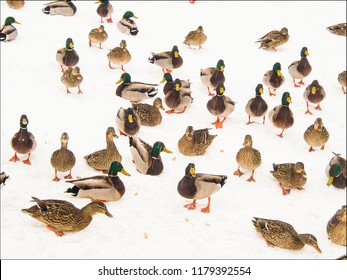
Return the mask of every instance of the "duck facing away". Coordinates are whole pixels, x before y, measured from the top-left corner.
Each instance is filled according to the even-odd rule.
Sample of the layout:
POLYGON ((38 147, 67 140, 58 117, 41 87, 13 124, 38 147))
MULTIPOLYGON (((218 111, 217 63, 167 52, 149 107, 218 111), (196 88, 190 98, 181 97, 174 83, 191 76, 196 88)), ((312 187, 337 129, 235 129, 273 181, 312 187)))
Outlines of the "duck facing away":
POLYGON ((317 80, 313 80, 311 84, 307 86, 304 92, 303 96, 305 101, 306 101, 307 109, 305 113, 305 114, 309 114, 312 115, 312 113, 309 109, 308 106, 309 101, 310 103, 319 104, 314 108, 317 110, 322 110, 320 106, 320 102, 324 100, 326 96, 326 93, 323 87, 324 86, 321 86, 317 80))
MULTIPOLYGON (((162 79, 160 83, 162 83, 166 82, 163 88, 164 96, 174 88, 174 80, 171 74, 169 73, 164 73, 163 79, 162 79)), ((188 80, 190 79, 186 80, 179 79, 182 85, 181 86, 181 90, 183 90, 189 93, 191 93, 191 88, 190 90, 191 82, 188 80)))
POLYGON ((92 47, 92 43, 99 44, 99 48, 102 49, 101 45, 108 39, 108 34, 105 30, 104 26, 102 25, 101 24, 98 28, 94 28, 90 31, 88 35, 89 43, 89 47, 92 47))
POLYGON ((325 127, 324 126, 321 118, 317 118, 314 123, 314 124, 309 126, 304 133, 304 139, 306 143, 310 146, 309 151, 309 152, 314 151, 313 147, 321 147, 321 150, 324 150, 325 145, 327 142, 329 138, 329 133, 325 127))
POLYGON ((288 29, 284 26, 280 31, 276 30, 272 30, 256 41, 256 43, 260 42, 260 46, 259 48, 267 50, 272 49, 273 51, 277 51, 276 48, 286 43, 289 39, 288 29))
POLYGON ((132 136, 136 134, 140 129, 141 125, 141 121, 139 117, 131 107, 130 107, 126 109, 122 108, 119 108, 119 109, 116 116, 116 125, 119 130, 121 135, 127 135, 132 136))
POLYGON ((113 23, 112 16, 114 10, 113 6, 109 2, 109 0, 96 0, 98 1, 94 4, 99 4, 99 5, 97 9, 97 14, 100 16, 102 24, 103 22, 103 18, 107 18, 107 22, 109 23, 113 23))
POLYGON ((131 55, 127 48, 127 45, 125 40, 121 40, 119 47, 116 47, 110 50, 110 51, 107 55, 107 57, 109 61, 109 67, 112 69, 116 69, 110 65, 113 63, 117 65, 120 65, 122 70, 125 72, 123 65, 127 64, 131 59, 131 55))
POLYGON ((177 77, 174 82, 174 88, 172 89, 165 95, 164 99, 165 105, 171 109, 167 110, 166 113, 171 114, 173 113, 180 114, 184 113, 187 107, 193 102, 193 98, 191 95, 191 91, 186 89, 187 88, 182 88, 182 82, 177 77))
POLYGON ((346 88, 345 90, 347 83, 347 71, 342 71, 342 72, 338 74, 338 81, 340 84, 342 88, 343 93, 346 94, 346 88))
POLYGON ((132 107, 135 113, 139 116, 141 123, 141 125, 147 126, 151 126, 151 127, 159 125, 162 121, 162 116, 160 110, 165 110, 162 104, 162 99, 158 97, 153 101, 153 105, 151 105, 143 103, 132 103, 132 107))
POLYGON ((20 211, 45 224, 48 229, 54 232, 58 236, 63 236, 65 232, 76 232, 85 229, 90 223, 95 214, 104 214, 111 218, 113 217, 111 213, 109 213, 105 204, 101 202, 92 202, 80 209, 76 207, 70 202, 62 200, 55 200, 51 199, 47 200, 41 200, 33 196, 32 198, 36 205, 20 211))
POLYGON ((262 97, 263 92, 263 88, 262 84, 258 84, 255 90, 256 93, 255 96, 248 101, 245 107, 245 110, 248 115, 248 120, 247 125, 254 123, 254 121, 250 122, 251 117, 263 117, 263 125, 265 122, 265 116, 267 112, 268 108, 268 106, 266 102, 262 97))
POLYGON ((273 65, 273 69, 271 70, 266 71, 263 77, 263 82, 268 88, 270 97, 271 96, 276 96, 276 89, 277 89, 283 85, 285 81, 285 79, 281 72, 281 64, 277 62, 273 65), (273 92, 271 92, 271 89, 273 89, 273 92))
POLYGON ((216 91, 217 86, 220 84, 225 82, 224 70, 225 66, 224 62, 221 58, 217 63, 216 67, 209 67, 204 69, 200 69, 200 77, 202 82, 208 89, 209 96, 215 96, 213 95, 215 94, 211 93, 210 88, 211 88, 216 91))
POLYGON ((23 7, 25 5, 25 1, 23 0, 6 0, 6 2, 10 8, 15 9, 19 9, 23 7))
POLYGON ((341 36, 347 36, 347 23, 340 23, 338 24, 332 25, 328 27, 327 26, 327 30, 333 34, 341 36))
POLYGON ((291 75, 293 79, 294 87, 300 87, 300 85, 304 85, 303 80, 303 78, 307 77, 311 72, 312 68, 307 58, 309 54, 307 47, 303 47, 300 53, 301 57, 301 59, 297 61, 292 62, 288 68, 288 71, 290 75, 291 75), (300 79, 300 83, 299 81, 297 85, 295 79, 300 79))
POLYGON ((69 87, 78 87, 78 94, 79 94, 83 93, 81 89, 80 90, 80 85, 83 81, 83 77, 80 72, 80 68, 77 66, 73 67, 64 71, 61 77, 61 81, 66 87, 66 93, 70 94, 69 87))
POLYGON ((176 69, 182 66, 183 62, 183 58, 180 56, 178 48, 175 44, 171 51, 167 51, 158 53, 153 53, 152 51, 152 57, 151 55, 148 59, 149 62, 162 68, 163 73, 167 72, 171 73, 173 69, 176 69))
POLYGON ((338 210, 328 222, 326 228, 329 239, 334 243, 337 244, 344 246, 347 246, 347 239, 346 235, 347 235, 346 221, 347 209, 346 205, 343 205, 341 209, 338 210))
POLYGON ((346 167, 346 159, 340 156, 340 154, 333 153, 334 157, 330 160, 328 165, 326 169, 326 172, 329 179, 328 180, 327 184, 328 186, 332 185, 337 188, 342 189, 346 188, 346 172, 347 174, 346 167))
POLYGON ((57 51, 56 55, 56 59, 59 64, 60 64, 62 72, 64 72, 66 68, 70 69, 76 65, 79 61, 79 56, 75 50, 73 41, 71 38, 67 38, 65 48, 61 48, 57 51))
POLYGON ((198 27, 196 30, 192 31, 191 30, 185 38, 185 39, 183 43, 189 46, 190 49, 192 49, 191 46, 199 46, 199 49, 202 49, 202 44, 206 43, 207 37, 204 33, 203 27, 202 26, 198 26, 198 27))
POLYGON ((130 19, 133 18, 139 18, 132 13, 134 12, 128 11, 126 12, 125 12, 121 20, 118 21, 117 24, 118 29, 123 33, 129 35, 133 35, 133 36, 137 35, 139 31, 137 25, 134 20, 130 19))
POLYGON ((16 21, 13 17, 7 17, 3 26, 1 27, 0 32, 0 41, 8 41, 6 42, 12 41, 16 39, 18 35, 17 29, 12 25, 13 23, 20 24, 20 23, 16 21))
POLYGON ((68 16, 72 16, 76 13, 77 9, 75 5, 73 4, 71 0, 59 0, 45 4, 45 8, 42 9, 43 13, 47 14, 48 15, 57 15, 68 16))

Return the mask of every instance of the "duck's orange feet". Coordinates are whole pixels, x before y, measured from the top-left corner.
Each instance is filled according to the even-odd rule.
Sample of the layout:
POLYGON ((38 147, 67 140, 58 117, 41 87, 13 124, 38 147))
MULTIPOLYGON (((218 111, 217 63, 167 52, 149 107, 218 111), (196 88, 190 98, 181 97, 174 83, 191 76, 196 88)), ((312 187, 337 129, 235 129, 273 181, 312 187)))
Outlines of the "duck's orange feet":
POLYGON ((317 110, 322 110, 320 106, 320 104, 319 104, 314 108, 317 110))
POLYGON ((46 225, 47 229, 54 232, 57 236, 61 237, 65 234, 61 231, 58 231, 54 229, 48 225, 46 225))
POLYGON ((92 202, 101 202, 105 203, 109 201, 107 200, 93 199, 92 197, 92 202))
POLYGON ((290 193, 290 189, 285 189, 280 182, 280 186, 282 190, 282 194, 285 195, 291 194, 290 193))
POLYGON ((125 69, 124 68, 122 64, 121 66, 121 70, 126 73, 125 69))
POLYGON ((189 210, 195 210, 196 208, 196 201, 195 198, 191 204, 184 205, 184 207, 188 209, 189 210))
POLYGON ((299 83, 301 85, 306 85, 303 83, 303 79, 301 79, 299 83))
POLYGON ((265 124, 265 116, 263 116, 263 124, 265 124))
POLYGON ((223 126, 223 124, 226 119, 226 117, 224 117, 222 121, 218 121, 220 122, 216 124, 216 128, 222 128, 223 126))
POLYGON ((29 154, 27 159, 25 160, 23 160, 23 162, 24 164, 31 165, 30 158, 30 154, 29 154))
POLYGON ((309 152, 316 151, 311 147, 310 147, 309 152))
POLYGON ((99 49, 102 49, 101 44, 100 42, 99 45, 99 49))
POLYGON ((324 150, 325 146, 324 144, 321 148, 321 150, 324 150))
POLYGON ((92 47, 92 44, 90 38, 89 41, 89 47, 92 47))
POLYGON ((216 125, 214 126, 217 128, 218 128, 220 121, 218 117, 217 116, 217 120, 214 122, 210 124, 216 125))
POLYGON ((300 87, 300 85, 298 84, 296 84, 294 77, 293 79, 294 87, 300 87))
POLYGON ((309 114, 312 115, 312 113, 308 108, 305 112, 305 114, 309 114))
POLYGON ((56 175, 52 180, 52 181, 59 182, 60 180, 56 175))
POLYGON ((269 92, 269 96, 276 96, 276 92, 275 94, 276 89, 274 89, 274 92, 271 92, 270 88, 268 88, 269 92))
POLYGON ((111 66, 111 61, 109 61, 109 68, 114 69, 115 69, 115 68, 111 66))
POLYGON ((239 177, 245 173, 243 173, 241 172, 239 166, 238 169, 232 174, 238 176, 239 176, 239 177))
POLYGON ((175 113, 175 111, 176 110, 173 109, 165 111, 165 113, 170 114, 175 113))
POLYGON ((177 114, 181 114, 184 113, 187 107, 186 105, 183 110, 179 112, 177 112, 177 114))
POLYGON ((78 94, 82 94, 83 93, 78 85, 78 94))
POLYGON ((71 93, 68 88, 66 88, 66 92, 67 94, 71 94, 71 93))
POLYGON ((9 161, 11 161, 15 162, 20 160, 18 157, 16 153, 15 154, 9 161))
POLYGON ((174 70, 171 69, 165 69, 166 73, 170 73, 174 70))
POLYGON ((210 202, 211 198, 209 196, 208 198, 208 203, 206 207, 201 209, 201 212, 206 213, 210 213, 210 202))
POLYGON ((113 23, 113 21, 111 17, 108 19, 107 20, 108 23, 113 23))
POLYGON ((248 118, 248 122, 245 124, 248 125, 254 123, 254 121, 251 122, 250 119, 250 115, 248 118))
POLYGON ((71 174, 71 170, 70 173, 66 176, 63 177, 66 179, 73 179, 73 178, 71 174))
POLYGON ((284 128, 281 133, 277 135, 278 137, 283 138, 283 136, 284 128))
POLYGON ((255 180, 253 176, 254 174, 254 170, 252 170, 252 175, 246 180, 249 182, 255 182, 255 180))
POLYGON ((126 134, 121 131, 119 131, 121 136, 127 136, 127 134, 126 134))

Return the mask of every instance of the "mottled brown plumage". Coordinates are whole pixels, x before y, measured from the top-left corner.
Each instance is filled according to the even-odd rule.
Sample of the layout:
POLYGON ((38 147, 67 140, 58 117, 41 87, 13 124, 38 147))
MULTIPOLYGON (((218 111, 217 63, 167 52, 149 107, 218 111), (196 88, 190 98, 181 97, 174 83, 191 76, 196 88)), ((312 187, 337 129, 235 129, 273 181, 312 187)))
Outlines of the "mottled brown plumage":
POLYGON ((90 48, 92 45, 92 43, 99 44, 99 48, 102 49, 101 44, 107 40, 108 39, 108 35, 106 31, 105 30, 103 25, 101 25, 97 28, 93 28, 89 33, 88 35, 89 43, 90 48))
POLYGON ((347 36, 347 23, 338 23, 340 24, 335 24, 328 27, 327 26, 327 30, 333 34, 341 36, 347 36))
POLYGON ((151 105, 143 103, 134 103, 133 102, 132 107, 135 113, 139 116, 141 123, 141 125, 148 126, 156 126, 160 124, 162 120, 162 116, 160 110, 164 110, 164 108, 162 104, 162 99, 158 97, 153 101, 153 105, 151 105))
POLYGON ((347 208, 345 204, 344 206, 343 206, 336 212, 328 222, 326 228, 329 239, 334 243, 345 246, 347 246, 347 231, 346 222, 347 208))
POLYGON ((10 8, 14 9, 18 9, 22 8, 25 4, 25 1, 23 0, 6 0, 7 3, 10 8))
POLYGON ((310 146, 309 152, 314 151, 313 147, 320 147, 322 151, 323 150, 325 145, 329 138, 329 133, 325 127, 324 126, 321 118, 317 118, 314 123, 314 124, 309 126, 304 133, 304 139, 306 143, 310 146))
POLYGON ((347 83, 347 71, 342 71, 342 72, 338 74, 338 81, 340 84, 342 88, 344 94, 346 94, 346 88, 345 90, 347 83))
POLYGON ((286 43, 289 39, 288 29, 284 26, 280 31, 276 30, 273 30, 269 32, 262 37, 257 41, 255 42, 260 42, 261 44, 259 48, 267 50, 270 49, 276 51, 276 47, 280 46, 286 43))
POLYGON ((202 48, 202 44, 204 44, 207 39, 207 37, 204 33, 203 27, 201 26, 197 26, 199 27, 195 30, 194 31, 190 31, 186 37, 183 43, 189 46, 190 49, 192 44, 194 46, 199 46, 199 50, 200 49, 202 48))
POLYGON ((83 77, 80 72, 80 68, 77 66, 76 66, 73 68, 65 70, 62 76, 61 77, 61 81, 66 87, 66 92, 68 93, 72 93, 69 91, 69 87, 78 87, 78 94, 79 94, 83 93, 81 89, 80 90, 80 85, 83 81, 83 77))
POLYGON ((117 65, 120 65, 122 70, 125 72, 123 65, 127 64, 131 59, 131 55, 127 48, 127 45, 125 40, 121 40, 119 47, 116 47, 110 50, 110 51, 107 55, 107 57, 109 61, 109 66, 112 70, 113 69, 115 68, 111 66, 111 63, 113 63, 117 65))

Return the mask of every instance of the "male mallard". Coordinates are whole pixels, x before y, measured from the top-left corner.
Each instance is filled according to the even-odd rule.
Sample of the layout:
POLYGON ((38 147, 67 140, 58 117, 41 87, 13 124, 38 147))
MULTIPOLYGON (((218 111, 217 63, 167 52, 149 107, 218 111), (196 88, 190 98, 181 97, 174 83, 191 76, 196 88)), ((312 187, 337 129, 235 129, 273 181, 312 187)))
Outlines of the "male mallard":
POLYGON ((60 141, 61 141, 61 147, 60 149, 53 152, 50 159, 51 164, 55 171, 55 176, 53 180, 53 181, 57 181, 61 180, 57 177, 57 171, 62 172, 70 171, 69 172, 69 174, 63 178, 67 179, 72 179, 71 172, 72 168, 75 166, 76 160, 74 153, 67 148, 68 144, 69 138, 68 134, 65 132, 63 133, 62 133, 60 141))
POLYGON ((111 218, 113 217, 108 211, 106 205, 101 202, 92 202, 80 209, 76 208, 72 203, 62 200, 41 200, 35 197, 32 197, 33 201, 38 204, 27 209, 21 209, 22 212, 45 224, 48 229, 54 232, 58 236, 63 236, 65 232, 73 232, 80 231, 87 227, 92 220, 92 216, 96 214, 104 214, 111 218))
POLYGON ((333 34, 341 36, 347 36, 347 23, 341 23, 337 24, 327 27, 327 30, 333 34))
POLYGON ((261 156, 260 152, 252 147, 253 143, 251 135, 246 135, 244 139, 243 145, 244 147, 239 150, 236 155, 236 160, 238 165, 238 169, 232 174, 239 176, 239 177, 244 174, 240 171, 240 167, 248 171, 252 171, 252 172, 251 176, 246 180, 249 182, 255 182, 255 180, 253 176, 254 174, 255 169, 259 167, 262 163, 261 156))
POLYGON ((190 50, 191 49, 191 45, 195 46, 199 46, 199 49, 203 48, 201 47, 202 43, 203 45, 207 39, 207 37, 204 33, 203 27, 202 26, 198 26, 198 27, 196 30, 192 31, 191 30, 185 38, 185 39, 183 43, 189 46, 190 50))
MULTIPOLYGON (((166 82, 163 88, 164 95, 165 95, 174 88, 174 79, 173 79, 171 74, 169 73, 164 73, 163 79, 161 80, 161 84, 162 83, 166 82)), ((185 90, 185 91, 190 93, 191 92, 190 85, 191 87, 191 82, 188 80, 184 80, 180 79, 182 86, 181 85, 181 90, 185 90)))
POLYGON ((118 21, 117 24, 118 29, 123 33, 127 34, 128 35, 137 35, 139 30, 138 29, 136 24, 134 20, 131 19, 132 17, 137 18, 139 18, 132 13, 134 12, 128 11, 126 12, 125 12, 121 20, 118 21))
POLYGON ((23 0, 6 0, 7 3, 10 8, 14 9, 18 9, 22 8, 25 4, 25 1, 23 0))
POLYGON ((127 135, 132 136, 136 134, 140 129, 141 125, 141 121, 139 117, 132 108, 126 108, 128 109, 120 108, 119 109, 116 116, 116 125, 122 135, 127 135))
POLYGON ((84 198, 90 198, 94 201, 100 201, 104 202, 111 201, 117 201, 123 196, 125 192, 125 188, 124 184, 118 176, 118 171, 127 176, 131 175, 125 170, 120 162, 115 161, 111 163, 109 168, 108 175, 100 175, 73 180, 69 180, 65 182, 71 183, 75 186, 67 189, 66 193, 70 193, 74 196, 84 198))
POLYGON ((162 69, 163 73, 167 72, 171 73, 173 69, 176 69, 182 66, 183 62, 183 60, 179 53, 178 46, 174 45, 171 51, 162 52, 158 53, 153 53, 152 51, 152 56, 148 58, 149 62, 163 68, 162 69))
POLYGON ((337 188, 342 189, 346 188, 346 175, 347 171, 346 170, 346 159, 342 158, 339 154, 333 153, 334 157, 330 160, 328 165, 326 169, 327 177, 328 175, 329 179, 327 183, 328 186, 332 185, 337 188))
POLYGON ((182 88, 182 84, 180 80, 179 79, 175 79, 174 84, 174 88, 167 93, 164 98, 164 100, 165 104, 172 110, 167 110, 166 113, 171 114, 171 113, 175 113, 179 114, 184 113, 188 105, 190 105, 193 101, 190 90, 189 92, 184 88, 182 88))
POLYGON ((94 3, 99 5, 97 9, 97 14, 100 16, 102 24, 103 22, 103 18, 107 18, 107 22, 110 23, 114 22, 113 21, 112 18, 112 14, 114 10, 113 7, 109 1, 110 0, 96 0, 98 1, 94 3))
POLYGON ((77 66, 73 67, 75 68, 65 70, 63 73, 63 75, 61 77, 61 82, 65 85, 67 90, 65 91, 68 93, 72 93, 69 91, 69 87, 78 87, 78 94, 81 94, 82 92, 80 88, 80 84, 81 84, 83 80, 83 76, 80 73, 80 68, 77 66))
POLYGON ((111 163, 115 161, 120 162, 122 161, 122 157, 119 152, 113 141, 114 138, 118 138, 113 127, 108 127, 106 131, 106 149, 102 149, 94 152, 85 156, 84 157, 84 158, 89 166, 106 174, 109 170, 111 163))
POLYGON ((263 88, 262 84, 258 84, 255 90, 256 94, 255 97, 250 99, 247 103, 245 107, 245 110, 248 115, 248 122, 245 124, 251 124, 255 122, 253 120, 251 123, 250 118, 253 117, 263 117, 263 125, 265 122, 265 116, 268 109, 268 106, 264 99, 262 98, 261 94, 263 94, 263 88))
POLYGON ((20 23, 16 21, 13 17, 7 17, 3 26, 1 27, 0 32, 0 41, 10 41, 15 40, 18 34, 17 29, 12 25, 13 23, 20 24, 20 23))
POLYGON ((201 209, 201 212, 206 213, 210 213, 210 196, 221 189, 226 182, 228 176, 224 175, 218 175, 202 173, 195 173, 195 163, 189 163, 186 168, 184 177, 179 181, 177 188, 178 193, 183 197, 189 199, 193 199, 193 202, 184 206, 189 210, 196 210, 196 200, 201 199, 208 198, 208 203, 206 207, 201 209))
POLYGON ((74 49, 74 44, 72 39, 69 38, 66 40, 66 44, 65 48, 61 48, 57 51, 56 55, 56 59, 59 64, 60 64, 62 72, 64 72, 66 67, 67 68, 71 68, 76 65, 79 61, 79 57, 77 53, 74 49))
POLYGON ((162 104, 162 99, 158 97, 153 101, 153 105, 146 104, 142 103, 137 103, 139 104, 132 103, 132 107, 135 113, 139 116, 141 123, 141 125, 148 126, 156 126, 160 124, 162 120, 162 116, 160 110, 164 110, 164 108, 162 104))
POLYGON ((322 110, 320 106, 320 102, 326 97, 326 94, 324 88, 319 84, 317 80, 314 80, 311 84, 307 86, 304 92, 303 96, 306 102, 307 108, 305 114, 309 114, 312 115, 308 107, 308 103, 310 102, 315 104, 319 103, 318 104, 315 108, 317 110, 322 110))
POLYGON ((209 128, 194 130, 192 126, 188 126, 186 130, 184 135, 179 139, 178 144, 179 151, 183 154, 189 156, 194 156, 201 155, 205 154, 206 150, 217 136, 218 135, 210 135, 209 132, 209 128))
POLYGON ((209 96, 214 96, 214 94, 210 92, 210 88, 216 89, 218 85, 225 82, 224 70, 225 66, 224 62, 221 58, 217 63, 217 67, 209 67, 204 69, 200 69, 200 77, 203 84, 208 88, 209 96))
POLYGON ((110 50, 110 51, 107 55, 109 62, 109 66, 112 70, 113 69, 115 68, 111 66, 111 62, 117 65, 120 65, 122 70, 125 72, 123 65, 127 64, 131 59, 131 55, 127 48, 127 45, 125 40, 121 40, 119 47, 116 47, 110 50))
POLYGON ((329 133, 325 127, 324 126, 321 118, 317 118, 314 123, 314 124, 309 126, 304 133, 304 139, 306 143, 310 146, 309 152, 314 151, 313 147, 321 147, 321 150, 324 150, 324 147, 329 138, 329 133))
POLYGON ((267 34, 260 38, 256 42, 256 43, 260 42, 261 44, 259 48, 263 49, 267 49, 266 50, 271 48, 273 51, 277 51, 276 47, 280 46, 286 43, 289 39, 288 29, 284 26, 280 31, 276 30, 273 30, 267 33, 267 34))
POLYGON ((344 71, 338 74, 338 81, 340 84, 342 88, 344 94, 346 94, 346 92, 345 88, 347 84, 347 71, 344 71))
POLYGON ((289 73, 293 78, 294 87, 300 87, 300 85, 304 85, 303 80, 303 78, 307 77, 311 72, 312 68, 308 61, 307 56, 308 55, 309 55, 307 47, 303 47, 300 54, 301 54, 301 60, 296 61, 292 62, 288 68, 289 73), (297 84, 295 83, 295 79, 301 79, 301 81, 297 84))
POLYGON ((346 205, 343 205, 341 209, 338 210, 328 222, 326 228, 329 238, 332 242, 340 245, 347 246, 347 232, 346 223, 347 209, 346 205))
POLYGON ((72 16, 76 13, 77 9, 75 5, 73 4, 71 0, 56 0, 58 1, 51 2, 47 4, 44 4, 46 7, 42 9, 43 13, 47 14, 48 15, 57 15, 68 16, 72 16))
POLYGON ((116 91, 116 95, 120 97, 131 101, 137 103, 153 97, 158 93, 158 84, 152 84, 134 81, 133 83, 131 80, 131 76, 127 73, 123 73, 120 78, 116 83, 117 84, 122 83, 117 87, 116 91))
POLYGON ((14 135, 11 140, 11 147, 14 149, 15 153, 13 157, 9 160, 15 162, 21 160, 17 157, 17 153, 22 154, 28 154, 28 158, 22 162, 25 164, 31 165, 30 158, 31 153, 36 149, 37 143, 33 134, 27 130, 28 120, 27 116, 26 115, 22 115, 20 119, 20 128, 18 132, 14 134, 14 135))
POLYGON ((1 172, 0 175, 0 186, 5 186, 5 184, 6 180, 9 178, 9 174, 8 176, 5 172, 1 172))
POLYGON ((252 222, 255 227, 257 232, 259 232, 266 241, 267 245, 272 246, 283 248, 285 249, 298 250, 302 249, 306 244, 312 247, 320 253, 322 253, 319 247, 316 237, 311 234, 298 234, 294 228, 289 224, 283 221, 266 219, 254 217, 252 222))
POLYGON ((302 190, 307 181, 307 177, 306 173, 304 169, 304 165, 301 161, 296 163, 291 163, 273 164, 273 171, 269 171, 276 179, 279 183, 282 190, 283 195, 289 194, 291 189, 295 189, 302 190))
POLYGON ((91 47, 93 42, 94 43, 99 44, 99 48, 102 49, 101 44, 107 40, 108 39, 108 35, 106 31, 105 30, 103 25, 101 25, 97 28, 94 28, 90 31, 88 35, 89 43, 89 47, 91 47))
POLYGON ((276 96, 276 89, 278 89, 285 81, 285 79, 281 72, 281 64, 277 62, 273 65, 273 69, 271 70, 266 71, 263 77, 263 82, 268 88, 270 97, 271 96, 276 96), (273 92, 271 92, 271 89, 273 89, 273 92))
POLYGON ((217 117, 217 120, 211 124, 214 124, 216 128, 221 128, 223 127, 223 123, 226 119, 228 115, 229 115, 234 111, 236 103, 229 98, 229 97, 224 95, 225 89, 224 84, 219 84, 216 89, 216 95, 211 98, 207 103, 207 108, 209 112, 213 115, 217 117), (219 118, 223 118, 222 122, 219 118))
POLYGON ((164 168, 162 160, 160 154, 161 152, 172 153, 172 151, 168 150, 163 143, 158 141, 153 144, 153 147, 138 137, 136 136, 130 136, 129 139, 130 150, 132 155, 133 162, 134 162, 138 171, 143 174, 152 175, 152 176, 161 174, 164 168))
POLYGON ((282 138, 283 138, 283 134, 284 130, 289 128, 293 125, 294 121, 294 117, 292 112, 290 108, 289 109, 289 104, 292 102, 291 99, 289 92, 286 92, 282 94, 281 105, 279 105, 275 107, 269 112, 268 117, 269 119, 275 127, 282 129, 282 131, 278 136, 282 138))

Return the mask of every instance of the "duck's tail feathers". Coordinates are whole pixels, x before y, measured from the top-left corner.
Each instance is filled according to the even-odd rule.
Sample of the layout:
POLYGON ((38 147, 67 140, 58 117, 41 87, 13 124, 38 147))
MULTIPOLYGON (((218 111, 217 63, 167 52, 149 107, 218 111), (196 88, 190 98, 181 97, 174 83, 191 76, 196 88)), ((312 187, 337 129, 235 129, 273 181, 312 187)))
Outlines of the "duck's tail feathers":
POLYGON ((148 93, 149 98, 150 97, 153 97, 157 95, 158 91, 158 89, 157 91, 156 89, 148 93))
POLYGON ((154 59, 153 55, 152 57, 149 57, 148 60, 150 63, 154 64, 155 59, 154 59))
POLYGON ((136 35, 138 34, 139 30, 138 29, 134 29, 134 28, 130 30, 130 34, 135 36, 136 35))
POLYGON ((52 8, 48 6, 42 9, 43 14, 44 13, 48 15, 50 14, 50 9, 52 8))
POLYGON ((68 188, 65 192, 66 193, 70 193, 74 196, 77 196, 80 189, 78 187, 74 186, 72 188, 68 188))
POLYGON ((0 33, 0 41, 5 41, 7 37, 6 34, 2 33, 0 33))

